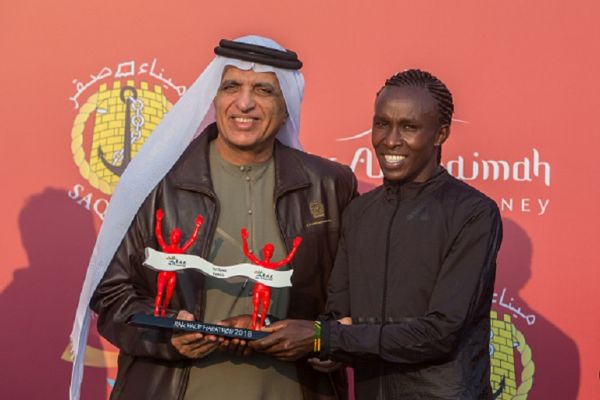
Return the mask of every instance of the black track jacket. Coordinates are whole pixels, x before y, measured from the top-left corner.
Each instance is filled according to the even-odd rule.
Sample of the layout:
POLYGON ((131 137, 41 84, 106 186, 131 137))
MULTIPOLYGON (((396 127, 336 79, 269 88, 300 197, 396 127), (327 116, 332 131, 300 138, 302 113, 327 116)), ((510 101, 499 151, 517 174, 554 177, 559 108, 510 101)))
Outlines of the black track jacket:
POLYGON ((496 256, 501 242, 502 228, 498 207, 492 200, 441 169, 426 183, 397 184, 389 182, 354 200, 344 213, 341 239, 329 287, 328 316, 333 319, 351 315, 353 326, 343 326, 334 321, 323 323, 323 347, 321 356, 350 362, 355 369, 355 387, 357 399, 453 399, 491 399, 489 345, 490 329, 489 318, 495 276, 496 256))

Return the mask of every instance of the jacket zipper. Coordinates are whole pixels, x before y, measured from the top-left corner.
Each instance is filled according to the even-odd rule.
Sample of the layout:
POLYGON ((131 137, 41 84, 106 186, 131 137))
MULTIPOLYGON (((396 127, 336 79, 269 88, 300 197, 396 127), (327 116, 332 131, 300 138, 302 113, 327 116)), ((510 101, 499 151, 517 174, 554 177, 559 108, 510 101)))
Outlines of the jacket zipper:
MULTIPOLYGON (((275 198, 274 205, 273 205, 275 216, 281 237, 285 247, 286 252, 290 253, 291 249, 288 245, 287 240, 287 235, 285 235, 285 231, 283 225, 282 227, 282 222, 279 217, 278 210, 278 203, 281 198, 285 195, 293 191, 296 191, 306 186, 303 185, 301 186, 293 187, 279 193, 275 198)), ((291 295, 290 297, 286 312, 286 318, 289 313, 291 302, 291 295)), ((293 262, 291 262, 290 266, 293 270, 293 262)))
MULTIPOLYGON (((381 312, 381 326, 379 338, 379 351, 381 354, 381 334, 385 323, 385 319, 387 300, 388 274, 389 272, 389 261, 390 247, 391 233, 395 217, 399 209, 401 198, 401 190, 399 190, 397 199, 396 200, 396 204, 388 225, 386 240, 386 242, 384 272, 383 276, 384 280, 383 285, 383 294, 381 312)), ((382 359, 380 366, 379 391, 379 399, 383 400, 386 398, 385 393, 385 389, 383 383, 385 375, 385 364, 382 359)))

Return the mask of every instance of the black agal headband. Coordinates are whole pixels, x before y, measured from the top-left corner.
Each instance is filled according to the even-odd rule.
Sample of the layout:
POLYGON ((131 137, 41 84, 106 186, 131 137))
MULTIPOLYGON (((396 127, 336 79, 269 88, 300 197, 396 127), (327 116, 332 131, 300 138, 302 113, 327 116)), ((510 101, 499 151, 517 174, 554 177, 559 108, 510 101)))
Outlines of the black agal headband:
POLYGON ((219 42, 219 46, 214 49, 215 54, 226 57, 238 59, 245 61, 254 62, 284 69, 295 70, 299 70, 303 64, 298 58, 296 53, 290 50, 282 51, 263 46, 233 41, 223 39, 219 42))

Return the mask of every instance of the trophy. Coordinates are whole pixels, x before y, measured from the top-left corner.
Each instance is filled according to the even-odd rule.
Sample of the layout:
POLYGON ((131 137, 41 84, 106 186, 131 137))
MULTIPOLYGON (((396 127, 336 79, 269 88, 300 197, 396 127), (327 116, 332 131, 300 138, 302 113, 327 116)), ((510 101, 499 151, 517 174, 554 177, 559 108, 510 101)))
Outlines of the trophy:
MULTIPOLYGON (((255 264, 268 269, 275 270, 280 267, 289 263, 293 259, 302 240, 301 237, 295 237, 292 249, 285 259, 275 262, 270 262, 274 251, 274 245, 268 242, 263 248, 263 254, 264 260, 260 260, 249 251, 248 242, 247 242, 249 235, 246 229, 242 227, 241 234, 243 245, 243 250, 247 258, 251 260, 255 264)), ((257 281, 254 286, 252 294, 253 302, 252 325, 252 329, 261 329, 264 325, 264 321, 269 307, 271 292, 271 287, 257 281), (259 309, 262 305, 262 309, 260 313, 261 318, 257 326, 256 320, 259 313, 259 309)))
POLYGON ((299 236, 294 239, 292 251, 283 259, 275 262, 271 261, 274 250, 273 244, 267 243, 263 248, 263 260, 259 259, 250 252, 248 245, 249 234, 244 227, 241 231, 243 252, 252 263, 244 263, 231 266, 217 266, 198 256, 185 254, 195 241, 204 219, 200 214, 196 219, 194 232, 183 246, 179 246, 182 236, 180 228, 171 229, 168 245, 164 239, 162 233, 162 221, 165 215, 161 208, 156 213, 156 223, 155 234, 162 252, 148 247, 145 250, 146 257, 144 265, 158 272, 156 297, 153 315, 138 313, 131 318, 130 323, 139 326, 180 330, 248 340, 255 340, 269 335, 257 329, 262 329, 269 305, 272 287, 290 287, 293 270, 281 271, 277 269, 287 264, 293 259, 302 240, 299 236), (176 282, 176 271, 192 268, 198 270, 208 276, 223 279, 240 276, 245 277, 255 282, 252 294, 253 307, 252 320, 252 329, 234 328, 196 321, 188 321, 165 317, 167 307, 170 301, 176 282))

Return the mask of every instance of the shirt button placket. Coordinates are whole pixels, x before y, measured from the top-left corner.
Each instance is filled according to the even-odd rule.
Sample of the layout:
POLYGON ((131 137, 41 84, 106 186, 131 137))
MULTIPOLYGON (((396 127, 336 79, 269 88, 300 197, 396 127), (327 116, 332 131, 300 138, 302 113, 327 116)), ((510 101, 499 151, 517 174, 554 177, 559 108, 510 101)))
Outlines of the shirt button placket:
POLYGON ((251 183, 251 179, 249 173, 252 167, 246 166, 241 166, 240 169, 244 174, 244 179, 246 183, 247 205, 248 224, 248 228, 250 231, 253 238, 255 236, 252 205, 253 201, 253 196, 251 183))

